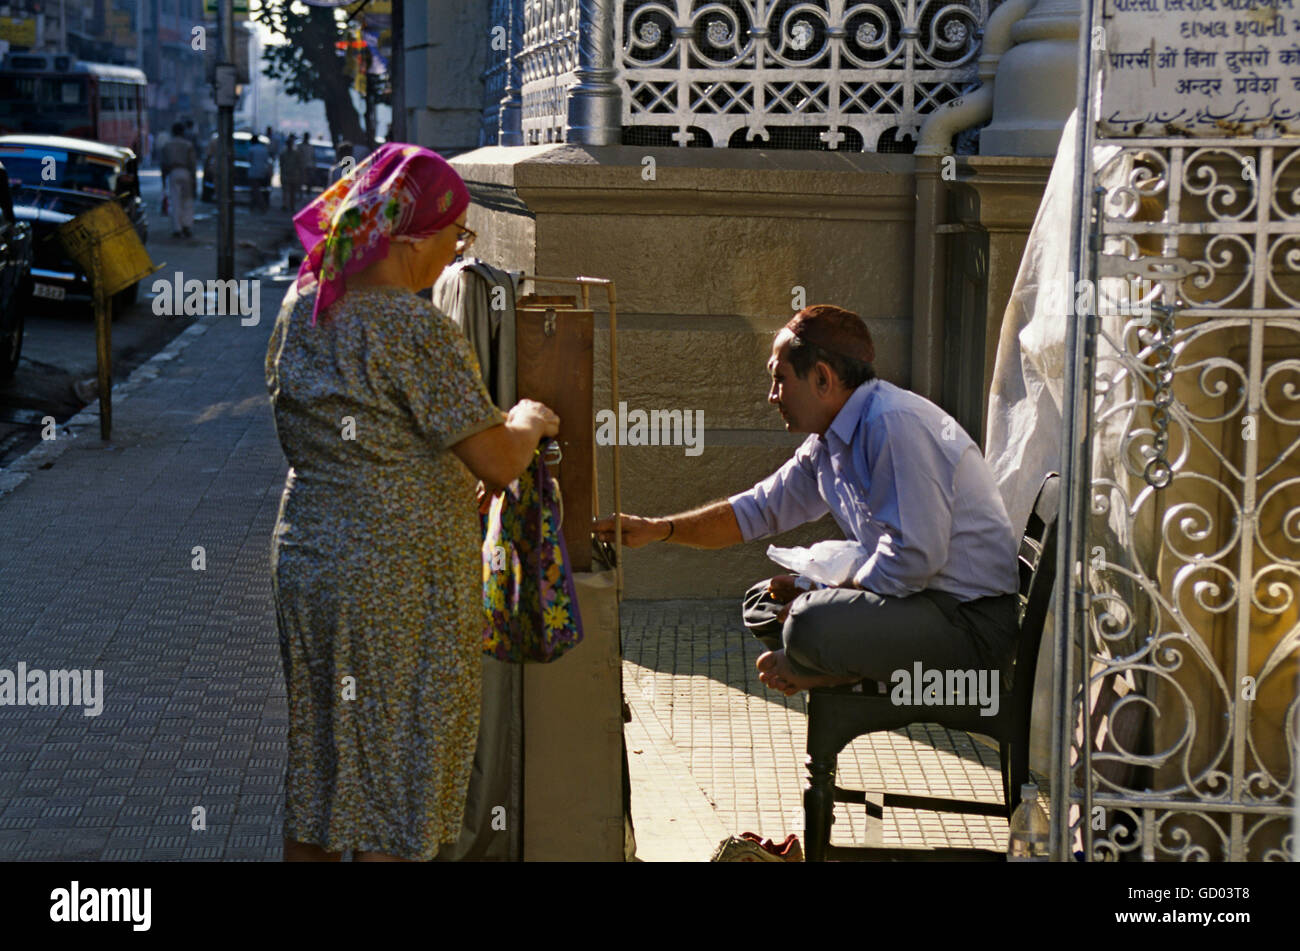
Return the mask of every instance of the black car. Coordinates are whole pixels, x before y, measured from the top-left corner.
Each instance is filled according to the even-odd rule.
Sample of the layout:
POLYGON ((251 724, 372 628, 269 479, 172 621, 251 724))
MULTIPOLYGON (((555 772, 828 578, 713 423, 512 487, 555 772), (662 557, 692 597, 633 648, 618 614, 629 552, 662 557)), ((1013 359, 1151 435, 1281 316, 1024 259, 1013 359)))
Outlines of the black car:
POLYGON ((329 186, 329 179, 330 173, 337 160, 337 153, 335 148, 327 142, 313 139, 310 143, 314 159, 312 166, 308 170, 306 186, 309 189, 319 189, 323 190, 329 186))
MULTIPOLYGON (((242 196, 249 197, 249 150, 254 137, 269 147, 269 141, 265 136, 244 131, 233 133, 234 151, 233 193, 236 201, 242 196)), ((212 202, 216 200, 215 191, 217 180, 215 167, 218 139, 217 134, 212 134, 204 156, 201 197, 204 202, 212 202)))
POLYGON ((24 311, 31 295, 32 238, 30 224, 15 218, 7 171, 0 163, 0 383, 8 380, 16 369, 22 349, 24 322, 24 311))
MULTIPOLYGON (((67 256, 56 232, 60 225, 106 201, 118 200, 143 243, 147 241, 147 212, 139 191, 138 162, 132 149, 68 137, 33 135, 0 136, 0 162, 7 168, 15 218, 30 223, 33 235, 32 295, 33 299, 90 304, 93 300, 90 281, 80 267, 67 256)), ((133 302, 138 292, 138 284, 117 294, 113 302, 118 307, 133 302)))

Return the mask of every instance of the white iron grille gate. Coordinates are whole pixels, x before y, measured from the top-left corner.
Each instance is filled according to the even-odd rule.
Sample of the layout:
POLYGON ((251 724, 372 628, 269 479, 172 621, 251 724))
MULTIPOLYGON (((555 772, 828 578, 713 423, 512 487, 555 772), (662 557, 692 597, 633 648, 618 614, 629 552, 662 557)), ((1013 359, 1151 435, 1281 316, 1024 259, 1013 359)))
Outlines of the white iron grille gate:
POLYGON ((1075 516, 1081 528, 1067 542, 1067 635, 1059 646, 1063 760, 1057 786, 1057 856, 1081 850, 1088 859, 1283 860, 1298 853, 1292 822, 1296 801, 1300 616, 1300 141, 1239 138, 1099 139, 1083 180, 1093 191, 1091 276, 1113 306, 1088 320, 1076 358, 1080 398, 1073 407, 1075 516))
POLYGON ((819 130, 818 139, 832 149, 844 144, 866 152, 918 133, 922 117, 975 84, 982 31, 991 6, 988 0, 621 0, 615 23, 615 47, 623 90, 623 125, 669 129, 676 144, 727 146, 759 139, 767 142, 775 129, 819 130))

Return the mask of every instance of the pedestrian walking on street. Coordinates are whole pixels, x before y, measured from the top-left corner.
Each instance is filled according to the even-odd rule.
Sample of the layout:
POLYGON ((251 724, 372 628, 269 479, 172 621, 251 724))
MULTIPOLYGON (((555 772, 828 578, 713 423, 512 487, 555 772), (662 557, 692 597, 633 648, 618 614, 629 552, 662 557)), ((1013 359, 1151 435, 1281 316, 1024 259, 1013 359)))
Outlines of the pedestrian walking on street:
POLYGON ((304 133, 296 148, 297 158, 297 165, 299 172, 299 183, 303 191, 302 201, 310 200, 313 186, 313 175, 315 164, 315 151, 309 140, 308 134, 304 133))
POLYGON ((331 861, 352 850, 355 861, 428 860, 459 837, 479 727, 484 615, 475 477, 494 490, 522 475, 542 437, 558 433, 557 415, 540 403, 523 399, 504 415, 492 404, 468 341, 452 321, 416 292, 429 286, 474 236, 463 227, 470 195, 458 174, 438 154, 414 145, 391 144, 323 193, 294 217, 306 257, 273 327, 265 370, 279 439, 290 466, 272 546, 272 577, 289 708, 284 845, 286 861, 331 861))
POLYGON ((291 133, 288 137, 286 144, 280 159, 280 169, 282 200, 282 211, 296 210, 298 206, 298 192, 299 186, 298 155, 295 143, 295 135, 291 133))
POLYGON ((178 122, 172 126, 172 136, 161 150, 161 167, 173 229, 172 237, 191 237, 194 218, 195 185, 197 177, 197 157, 193 144, 184 136, 185 126, 178 122))
POLYGON ((342 141, 336 147, 336 163, 331 169, 327 185, 332 185, 352 171, 356 166, 357 162, 353 155, 353 147, 350 142, 342 141))
POLYGON ((248 157, 248 173, 250 193, 250 209, 262 213, 268 209, 271 172, 271 161, 268 146, 259 136, 254 135, 250 142, 248 157))

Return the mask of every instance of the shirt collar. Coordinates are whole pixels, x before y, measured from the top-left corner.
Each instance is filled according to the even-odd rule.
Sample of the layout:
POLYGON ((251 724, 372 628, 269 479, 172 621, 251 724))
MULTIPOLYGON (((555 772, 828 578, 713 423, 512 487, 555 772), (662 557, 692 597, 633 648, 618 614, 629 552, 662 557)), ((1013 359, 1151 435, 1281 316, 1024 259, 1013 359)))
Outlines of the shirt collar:
POLYGON ((860 385, 847 400, 828 428, 827 433, 834 433, 841 443, 846 445, 850 443, 862 417, 864 406, 880 379, 876 378, 860 385))

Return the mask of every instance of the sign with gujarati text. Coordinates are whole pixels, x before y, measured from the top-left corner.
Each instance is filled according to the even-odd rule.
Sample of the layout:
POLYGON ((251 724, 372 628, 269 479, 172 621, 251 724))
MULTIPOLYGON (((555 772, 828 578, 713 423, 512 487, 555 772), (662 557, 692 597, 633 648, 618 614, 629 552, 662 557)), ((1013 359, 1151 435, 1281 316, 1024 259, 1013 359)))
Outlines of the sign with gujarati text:
POLYGON ((1102 134, 1109 136, 1246 136, 1268 128, 1282 134, 1300 135, 1300 0, 1104 0, 1105 34, 1091 39, 1102 61, 1102 93, 1099 117, 1102 134))

